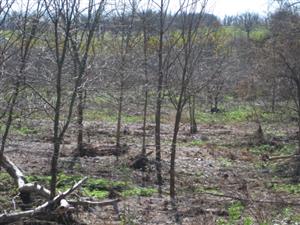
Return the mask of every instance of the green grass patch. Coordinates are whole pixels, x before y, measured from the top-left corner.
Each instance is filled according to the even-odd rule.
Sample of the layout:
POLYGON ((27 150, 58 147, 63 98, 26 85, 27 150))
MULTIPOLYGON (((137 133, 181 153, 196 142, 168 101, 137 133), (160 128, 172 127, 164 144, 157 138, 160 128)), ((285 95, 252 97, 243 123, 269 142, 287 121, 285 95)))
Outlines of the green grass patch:
POLYGON ((109 96, 104 94, 100 96, 94 96, 90 99, 88 100, 95 103, 99 105, 106 104, 112 104, 112 103, 114 100, 109 96))
POLYGON ((205 145, 207 143, 205 141, 199 140, 193 140, 190 142, 188 142, 188 146, 195 147, 200 147, 205 145))
POLYGON ((241 217, 244 210, 244 207, 241 202, 237 201, 237 202, 232 203, 228 209, 229 219, 229 220, 231 223, 232 224, 238 221, 241 217))
POLYGON ((257 41, 261 41, 265 39, 269 34, 270 33, 268 29, 264 26, 258 26, 260 27, 255 27, 257 28, 253 30, 250 34, 250 38, 253 40, 257 41))
POLYGON ((268 144, 265 144, 261 145, 257 145, 250 148, 250 152, 254 154, 259 155, 267 153, 274 155, 289 155, 295 153, 297 147, 296 144, 286 144, 282 146, 273 146, 268 144))
MULTIPOLYGON (((23 124, 22 126, 16 126, 14 125, 10 126, 10 132, 14 134, 17 134, 23 136, 31 135, 39 133, 38 132, 38 130, 32 127, 27 126, 23 124)), ((6 128, 5 124, 1 123, 0 124, 0 132, 3 133, 6 128)))
POLYGON ((123 114, 122 119, 124 123, 130 123, 128 124, 133 123, 141 123, 143 121, 143 117, 142 116, 132 115, 128 115, 124 116, 123 114))
MULTIPOLYGON (((136 186, 129 182, 125 181, 114 181, 106 179, 100 178, 89 178, 86 183, 82 184, 83 195, 100 199, 106 198, 109 194, 112 189, 124 197, 133 196, 150 196, 157 192, 157 190, 151 187, 140 187, 136 186)), ((74 175, 68 175, 63 173, 59 173, 58 178, 57 187, 59 191, 64 191, 70 188, 77 182, 83 178, 82 176, 74 175)), ((27 176, 26 178, 28 182, 37 182, 43 185, 47 186, 50 184, 51 178, 50 176, 39 176, 33 175, 31 176, 27 176)))
POLYGON ((224 194, 219 188, 215 187, 200 187, 196 189, 196 192, 201 193, 207 193, 211 194, 222 195, 224 194))
POLYGON ((199 121, 203 123, 228 123, 243 122, 249 120, 252 116, 252 111, 250 107, 238 107, 240 108, 235 108, 228 111, 217 113, 201 112, 196 114, 197 121, 199 121))
POLYGON ((94 110, 88 109, 84 111, 84 116, 85 120, 92 121, 100 121, 111 122, 115 122, 116 120, 116 116, 115 116, 111 113, 98 110, 94 110))
POLYGON ((157 192, 157 190, 153 188, 145 187, 137 187, 132 184, 128 182, 120 181, 112 181, 105 179, 89 179, 87 183, 83 185, 84 189, 84 193, 90 196, 98 198, 104 198, 108 196, 110 191, 113 190, 117 192, 122 196, 124 197, 135 196, 150 196, 157 192))
POLYGON ((32 182, 36 182, 42 185, 49 185, 51 180, 51 176, 34 175, 33 175, 28 175, 30 176, 26 176, 26 178, 27 182, 31 183, 32 182))
POLYGON ((8 173, 4 172, 0 172, 0 212, 4 210, 7 210, 11 208, 12 206, 12 198, 18 193, 18 189, 12 178, 10 177, 8 173))
POLYGON ((140 196, 149 197, 156 193, 157 193, 157 189, 153 188, 139 187, 134 187, 134 188, 127 190, 124 191, 120 194, 124 197, 136 196, 140 196))
POLYGON ((238 225, 236 224, 250 225, 254 224, 254 222, 252 218, 248 216, 244 218, 242 218, 245 208, 243 204, 239 201, 237 201, 232 203, 231 203, 228 208, 228 218, 222 218, 217 220, 217 225, 238 225))
POLYGON ((284 220, 289 221, 289 224, 299 224, 300 222, 300 215, 296 213, 295 212, 292 208, 288 207, 287 207, 282 210, 282 215, 284 219, 284 220))
POLYGON ((221 165, 221 167, 232 167, 233 165, 233 164, 232 160, 228 159, 229 158, 219 157, 218 160, 221 165))
POLYGON ((250 152, 254 154, 259 155, 273 151, 273 146, 271 146, 267 144, 263 144, 263 145, 252 146, 254 147, 250 148, 250 152))
POLYGON ((83 194, 87 196, 92 197, 99 199, 103 199, 108 197, 109 195, 109 191, 101 190, 91 190, 87 188, 84 188, 83 190, 83 194))
POLYGON ((4 172, 0 172, 0 192, 9 189, 7 188, 12 188, 10 187, 14 186, 14 184, 13 180, 9 175, 8 173, 4 172))
POLYGON ((300 184, 273 184, 273 190, 274 190, 278 192, 285 192, 291 194, 299 194, 300 192, 300 184))
POLYGON ((197 121, 204 123, 216 123, 214 124, 221 123, 235 123, 253 121, 257 120, 255 115, 257 114, 261 122, 268 123, 276 122, 286 120, 287 122, 289 117, 290 119, 290 112, 285 113, 283 114, 278 111, 278 112, 274 113, 265 111, 266 110, 262 107, 257 106, 254 111, 253 107, 245 105, 246 106, 242 106, 230 108, 225 110, 224 112, 214 113, 199 111, 196 113, 196 117, 197 121))
POLYGON ((22 127, 15 129, 16 130, 18 134, 26 136, 27 135, 37 134, 38 132, 36 129, 27 127, 26 126, 22 126, 22 127))
POLYGON ((281 148, 279 150, 280 155, 287 155, 294 154, 297 148, 297 145, 295 144, 287 144, 285 145, 281 148))
MULTIPOLYGON (((85 110, 84 115, 85 120, 90 121, 96 121, 113 122, 117 122, 117 117, 115 113, 97 110, 93 110, 87 109, 89 110, 85 110)), ((127 115, 123 114, 122 117, 122 122, 129 124, 136 123, 141 123, 143 120, 143 116, 137 115, 127 115)))

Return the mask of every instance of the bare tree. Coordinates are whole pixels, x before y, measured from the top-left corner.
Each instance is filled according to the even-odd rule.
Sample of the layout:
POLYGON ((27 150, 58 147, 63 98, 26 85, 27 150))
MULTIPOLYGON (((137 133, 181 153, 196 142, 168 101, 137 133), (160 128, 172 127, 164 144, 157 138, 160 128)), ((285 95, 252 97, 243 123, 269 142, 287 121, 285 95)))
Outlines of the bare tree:
MULTIPOLYGON (((286 81, 281 83, 288 85, 288 92, 290 97, 294 102, 294 109, 297 114, 298 127, 300 132, 300 68, 298 62, 298 57, 300 53, 300 48, 299 41, 300 34, 299 30, 300 26, 299 19, 299 14, 289 10, 281 10, 272 15, 270 25, 271 34, 270 38, 266 40, 265 45, 266 50, 272 66, 276 66, 277 70, 273 75, 286 81)), ((297 154, 300 154, 300 134, 298 134, 298 147, 297 154)))
POLYGON ((143 65, 144 69, 144 98, 143 117, 143 131, 142 150, 142 156, 145 157, 146 153, 146 129, 147 117, 148 103, 149 93, 149 88, 148 65, 148 54, 149 49, 148 46, 149 38, 149 34, 150 22, 145 11, 143 11, 141 16, 143 32, 143 55, 144 61, 143 65))
MULTIPOLYGON (((6 169, 9 174, 16 182, 20 189, 24 183, 24 178, 20 179, 20 175, 18 167, 8 160, 4 155, 5 146, 14 118, 20 94, 27 88, 26 79, 28 75, 28 70, 30 66, 30 61, 31 53, 35 46, 35 43, 40 33, 39 27, 39 23, 44 11, 42 0, 32 4, 28 0, 25 4, 25 8, 24 11, 20 12, 15 22, 17 29, 13 33, 13 45, 10 45, 14 54, 10 57, 15 66, 10 68, 7 72, 6 76, 8 77, 6 85, 8 85, 12 88, 10 97, 8 101, 7 110, 4 116, 6 116, 5 127, 1 140, 0 159, 0 165, 6 169)), ((20 195, 24 203, 30 202, 30 193, 20 191, 20 195)))
POLYGON ((176 195, 175 180, 176 174, 175 170, 177 138, 183 109, 189 99, 188 90, 191 80, 195 73, 195 65, 197 65, 201 59, 201 50, 202 46, 200 43, 202 38, 205 38, 205 33, 200 34, 201 26, 201 22, 207 2, 208 1, 186 1, 180 11, 182 20, 180 35, 180 41, 178 42, 179 48, 175 51, 176 58, 176 62, 171 72, 178 77, 173 78, 174 82, 178 85, 170 84, 170 81, 168 90, 172 101, 175 107, 176 111, 171 149, 170 181, 170 196, 172 204, 176 205, 176 195), (199 6, 201 12, 197 12, 199 6))
MULTIPOLYGON (((74 64, 76 74, 74 74, 74 82, 70 97, 67 104, 67 113, 66 118, 63 124, 61 122, 62 117, 63 95, 63 84, 62 82, 66 72, 65 70, 67 57, 73 30, 76 26, 77 14, 79 6, 79 2, 75 0, 68 0, 66 1, 45 1, 47 13, 51 21, 51 25, 48 32, 52 32, 55 36, 47 40, 49 49, 53 54, 56 69, 55 70, 55 103, 53 107, 54 108, 53 129, 53 136, 54 146, 51 162, 51 168, 50 199, 55 198, 56 191, 57 175, 58 171, 57 167, 59 158, 60 146, 71 121, 76 98, 84 73, 84 70, 86 65, 87 55, 81 61, 78 55, 75 59, 76 64, 78 61, 81 63, 79 73, 74 64)), ((78 47, 73 45, 73 50, 78 47)), ((91 3, 89 7, 94 6, 91 3)))
POLYGON ((246 32, 247 36, 248 41, 250 38, 250 34, 253 29, 259 24, 260 24, 260 18, 258 14, 247 12, 248 13, 241 14, 238 18, 238 23, 241 27, 241 28, 246 32))
POLYGON ((103 13, 105 4, 105 0, 102 0, 98 3, 92 0, 89 0, 87 9, 82 12, 78 7, 76 10, 76 20, 74 26, 74 30, 70 36, 71 45, 72 51, 72 55, 74 63, 74 73, 76 77, 82 77, 79 81, 78 93, 77 118, 78 131, 77 140, 77 150, 81 156, 86 155, 83 146, 83 127, 84 95, 85 90, 84 86, 87 81, 86 71, 88 63, 89 57, 94 39, 94 35, 96 30, 99 25, 102 13, 103 13), (83 13, 87 13, 86 20, 82 21, 79 20, 83 17, 83 13))

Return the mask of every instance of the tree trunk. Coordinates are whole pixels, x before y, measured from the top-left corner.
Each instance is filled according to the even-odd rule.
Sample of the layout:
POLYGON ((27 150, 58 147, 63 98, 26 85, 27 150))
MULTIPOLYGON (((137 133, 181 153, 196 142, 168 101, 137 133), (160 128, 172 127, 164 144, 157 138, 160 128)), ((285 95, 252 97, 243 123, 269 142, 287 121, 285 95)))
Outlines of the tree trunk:
MULTIPOLYGON (((295 85, 296 83, 297 91, 297 98, 296 96, 295 101, 297 109, 297 116, 298 132, 297 136, 298 142, 298 150, 297 148, 296 154, 300 155, 300 79, 294 79, 295 85)), ((299 173, 300 175, 300 172, 299 173)))
POLYGON ((85 154, 83 146, 83 110, 84 106, 83 95, 83 91, 81 87, 78 92, 78 98, 77 115, 77 124, 78 128, 77 141, 77 149, 80 155, 80 156, 84 156, 85 154))
POLYGON ((60 147, 60 140, 59 138, 55 138, 54 141, 54 151, 52 156, 51 165, 51 178, 50 189, 51 193, 50 195, 50 199, 53 199, 55 197, 56 191, 57 175, 58 171, 57 168, 59 155, 60 147))
POLYGON ((181 117, 182 111, 181 106, 181 102, 180 105, 177 110, 176 115, 176 117, 174 127, 172 142, 171 147, 171 153, 170 172, 170 197, 172 202, 175 203, 176 199, 175 177, 176 175, 175 167, 176 155, 176 149, 177 139, 179 128, 181 117))
POLYGON ((148 91, 146 86, 145 89, 146 87, 145 94, 144 106, 143 113, 143 131, 142 148, 142 155, 145 156, 146 154, 146 130, 147 114, 148 98, 148 91))
POLYGON ((5 124, 5 128, 4 133, 2 137, 1 143, 0 156, 0 163, 1 163, 3 156, 6 142, 9 132, 12 123, 13 117, 13 113, 14 109, 19 93, 20 89, 20 85, 19 81, 18 81, 15 86, 15 88, 14 93, 13 93, 11 102, 9 107, 7 120, 5 124))
POLYGON ((51 194, 50 195, 50 199, 54 198, 56 194, 57 173, 57 168, 59 155, 61 138, 60 137, 60 119, 61 99, 61 84, 62 68, 62 64, 60 64, 58 68, 58 70, 56 78, 56 97, 55 114, 53 132, 54 132, 53 136, 54 140, 54 148, 51 163, 51 175, 50 190, 51 194))
MULTIPOLYGON (((144 63, 144 67, 145 83, 144 87, 145 89, 144 96, 144 100, 143 119, 143 131, 142 150, 142 156, 145 156, 146 154, 146 128, 147 116, 148 98, 148 68, 147 70, 148 62, 148 49, 147 40, 148 42, 147 33, 147 29, 146 18, 144 18, 143 23, 143 42, 144 63)), ((144 171, 144 168, 143 169, 144 171)))
POLYGON ((218 97, 216 95, 214 98, 214 108, 217 109, 218 109, 218 97))
MULTIPOLYGON (((297 90, 298 94, 297 99, 298 97, 298 106, 297 110, 298 116, 298 135, 297 133, 298 139, 298 149, 296 151, 296 155, 300 155, 300 81, 297 86, 297 90)), ((297 163, 295 167, 294 178, 293 178, 295 182, 299 182, 300 172, 300 162, 298 158, 297 163)))
POLYGON ((195 96, 193 95, 189 97, 189 106, 190 122, 190 133, 193 134, 197 133, 198 129, 197 130, 197 125, 195 115, 195 96))
POLYGON ((272 93, 272 102, 271 105, 272 103, 271 107, 272 113, 275 113, 276 99, 276 81, 273 82, 272 93))
POLYGON ((119 159, 120 152, 121 144, 120 146, 121 132, 121 123, 122 119, 123 101, 124 89, 123 85, 123 81, 121 81, 119 97, 118 112, 117 124, 116 139, 116 154, 117 162, 119 159))
POLYGON ((156 103, 155 124, 155 134, 156 156, 156 169, 157 177, 158 191, 161 196, 162 191, 161 188, 163 182, 162 178, 161 163, 161 142, 160 138, 161 128, 161 106, 162 100, 163 78, 163 49, 164 27, 164 0, 161 0, 160 9, 160 24, 159 39, 158 60, 159 58, 158 71, 158 76, 157 97, 156 103))
POLYGON ((155 118, 155 136, 156 156, 156 165, 157 179, 157 183, 159 187, 159 194, 161 194, 162 179, 161 168, 161 142, 160 138, 161 128, 161 113, 162 93, 163 75, 162 71, 160 71, 159 76, 157 91, 156 109, 155 118))

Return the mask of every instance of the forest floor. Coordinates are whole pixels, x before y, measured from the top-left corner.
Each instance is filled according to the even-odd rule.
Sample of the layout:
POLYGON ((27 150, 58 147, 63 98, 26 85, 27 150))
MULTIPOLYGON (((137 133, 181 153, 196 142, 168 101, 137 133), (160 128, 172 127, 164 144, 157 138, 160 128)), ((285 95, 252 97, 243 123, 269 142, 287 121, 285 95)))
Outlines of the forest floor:
MULTIPOLYGON (((162 165, 164 182, 162 196, 158 195, 157 190, 154 163, 150 165, 146 173, 133 169, 128 166, 132 158, 141 152, 142 140, 142 123, 138 122, 126 124, 129 132, 123 135, 122 140, 129 148, 128 153, 124 154, 116 162, 116 157, 112 155, 89 157, 75 157, 76 143, 75 127, 71 128, 62 145, 61 155, 59 166, 61 173, 59 182, 74 182, 73 178, 80 176, 89 176, 91 180, 88 187, 76 195, 93 196, 100 199, 117 197, 121 199, 117 211, 111 206, 100 208, 79 209, 75 216, 78 221, 87 224, 175 224, 175 214, 178 215, 182 224, 190 225, 229 224, 259 225, 276 224, 300 224, 300 183, 293 179, 292 172, 295 166, 294 159, 262 160, 271 157, 292 154, 296 147, 296 126, 291 122, 288 126, 284 123, 269 123, 263 125, 266 139, 266 143, 257 143, 255 135, 258 126, 252 122, 240 122, 219 124, 215 123, 205 123, 199 124, 199 132, 193 135, 189 134, 189 128, 187 124, 182 124, 179 135, 176 164, 178 205, 176 213, 171 207, 168 196, 168 190, 170 147, 173 129, 171 124, 162 124, 162 165)), ((49 178, 50 159, 52 152, 52 143, 49 128, 50 124, 44 121, 30 121, 31 127, 38 128, 44 131, 37 133, 28 131, 16 132, 10 139, 5 154, 27 174, 30 179, 44 181, 46 185, 49 178)), ((87 122, 85 128, 89 134, 89 144, 96 149, 114 145, 114 136, 115 124, 108 122, 87 122)), ((12 201, 17 193, 17 189, 7 177, 4 171, 0 171, 0 212, 14 210, 12 201)), ((154 124, 147 124, 147 152, 155 151, 154 140, 154 124)), ((148 157, 154 161, 155 152, 148 157)))

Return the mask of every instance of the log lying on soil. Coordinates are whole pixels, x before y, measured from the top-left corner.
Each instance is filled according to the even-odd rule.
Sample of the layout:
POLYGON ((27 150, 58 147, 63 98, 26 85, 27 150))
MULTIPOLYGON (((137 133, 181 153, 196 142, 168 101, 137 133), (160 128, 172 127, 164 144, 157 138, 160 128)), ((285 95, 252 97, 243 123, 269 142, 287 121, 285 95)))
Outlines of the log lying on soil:
MULTIPOLYGON (((61 194, 57 195, 53 200, 48 201, 41 205, 33 209, 27 210, 25 208, 21 208, 26 211, 8 213, 0 214, 0 224, 5 224, 14 222, 19 220, 24 217, 33 217, 45 212, 49 211, 54 210, 54 212, 62 216, 64 213, 72 211, 75 208, 71 205, 92 206, 102 206, 113 205, 116 210, 117 208, 117 204, 120 200, 118 199, 100 202, 84 201, 74 201, 76 200, 67 201, 65 198, 82 185, 87 179, 87 177, 85 177, 74 185, 74 186, 61 194)), ((15 181, 17 183, 19 190, 21 199, 25 205, 31 203, 32 203, 31 196, 32 193, 40 195, 46 199, 50 199, 50 191, 44 187, 36 183, 26 183, 25 177, 23 173, 14 163, 10 161, 7 157, 3 156, 1 165, 15 181)))
POLYGON ((33 209, 19 212, 16 212, 4 214, 0 214, 0 224, 3 223, 11 223, 17 221, 22 218, 27 217, 32 217, 42 212, 46 212, 48 210, 53 210, 50 208, 52 208, 57 205, 59 205, 60 206, 56 208, 56 211, 62 214, 71 209, 70 205, 66 203, 65 197, 69 195, 74 191, 80 187, 87 179, 87 177, 85 177, 74 185, 74 186, 69 189, 61 194, 57 195, 53 200, 48 201, 41 205, 33 209))
POLYGON ((1 165, 14 180, 17 183, 21 198, 22 198, 23 203, 27 204, 31 200, 30 195, 30 193, 35 193, 46 198, 50 198, 50 191, 48 190, 44 187, 35 183, 26 183, 26 180, 24 175, 22 171, 11 161, 5 156, 3 156, 1 165), (25 203, 24 199, 27 199, 25 203))
POLYGON ((19 188, 19 189, 23 187, 26 183, 25 177, 22 171, 12 162, 5 156, 3 154, 2 159, 2 164, 0 166, 2 166, 7 172, 14 180, 17 184, 19 188))
POLYGON ((45 198, 50 198, 50 191, 44 187, 36 183, 28 183, 26 184, 20 188, 19 189, 20 192, 28 192, 35 193, 45 198))

